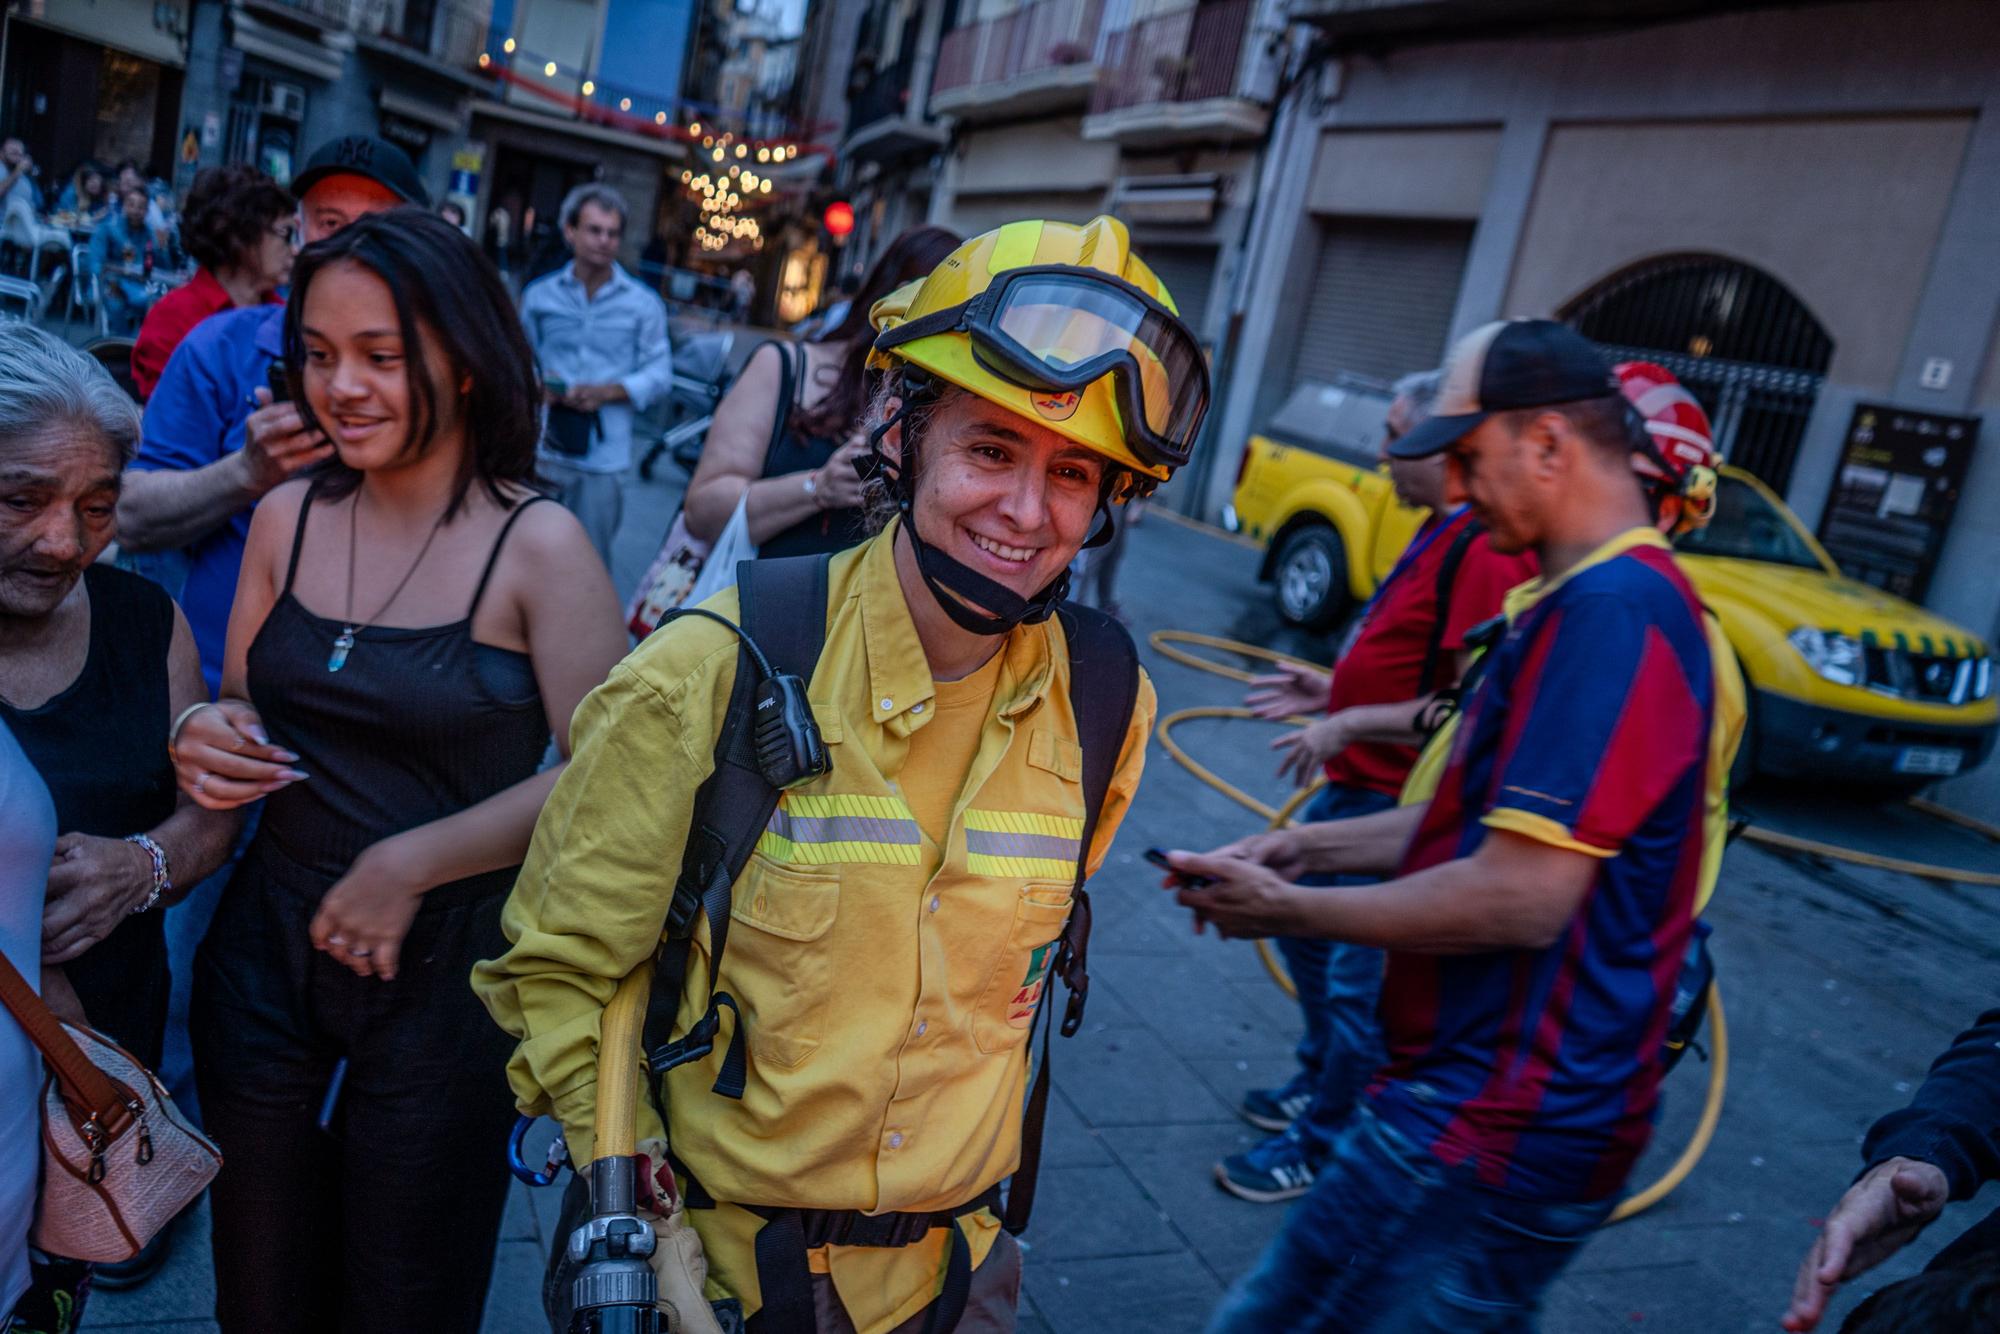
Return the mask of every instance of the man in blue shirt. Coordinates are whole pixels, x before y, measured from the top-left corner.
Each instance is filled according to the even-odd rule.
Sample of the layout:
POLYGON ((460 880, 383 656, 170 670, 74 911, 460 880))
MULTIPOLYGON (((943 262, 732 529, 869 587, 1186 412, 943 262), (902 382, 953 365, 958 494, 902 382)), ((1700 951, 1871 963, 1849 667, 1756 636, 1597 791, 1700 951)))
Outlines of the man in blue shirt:
POLYGON ((560 208, 560 223, 575 258, 567 265, 530 283, 522 294, 521 316, 544 377, 550 406, 540 453, 540 472, 557 486, 557 498, 578 517, 608 567, 612 540, 622 516, 622 486, 630 466, 633 417, 661 397, 671 385, 671 359, 665 308, 659 297, 634 279, 616 262, 628 210, 624 198, 608 186, 588 183, 571 191, 560 208))
POLYGON ((128 337, 134 335, 151 299, 150 275, 155 265, 166 267, 167 234, 149 223, 150 200, 142 185, 119 190, 119 208, 106 217, 93 234, 88 253, 88 270, 99 278, 98 289, 110 334, 128 337))
MULTIPOLYGON (((198 325, 171 357, 146 410, 139 453, 127 472, 118 505, 119 538, 125 551, 144 553, 185 548, 188 562, 185 584, 176 592, 197 643, 210 692, 219 688, 225 637, 251 512, 263 495, 300 470, 327 458, 333 448, 323 435, 306 430, 294 403, 273 402, 267 379, 274 363, 282 363, 284 306, 268 305, 218 314, 198 325)), ((349 136, 320 147, 291 185, 301 207, 305 242, 323 240, 360 216, 410 203, 428 207, 428 197, 409 158, 391 143, 364 136, 349 136)))

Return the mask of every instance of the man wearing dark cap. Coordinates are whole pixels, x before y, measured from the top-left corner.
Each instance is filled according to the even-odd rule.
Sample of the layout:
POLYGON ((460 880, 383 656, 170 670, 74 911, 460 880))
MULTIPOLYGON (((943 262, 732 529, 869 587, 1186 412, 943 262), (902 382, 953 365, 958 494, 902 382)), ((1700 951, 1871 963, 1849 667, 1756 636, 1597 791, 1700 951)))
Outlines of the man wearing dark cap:
MULTIPOLYGON (((283 305, 273 305, 223 313, 204 322, 175 350, 148 404, 139 452, 126 474, 117 514, 121 548, 135 553, 184 549, 188 563, 183 587, 169 589, 181 602, 196 641, 210 692, 219 686, 225 634, 251 511, 267 491, 332 452, 324 436, 305 430, 297 409, 291 402, 272 402, 269 369, 283 357, 283 305)), ((401 148, 370 136, 348 136, 320 146, 292 182, 307 245, 332 235, 360 216, 408 204, 428 207, 429 199, 415 168, 401 148)))
POLYGON ((1675 565, 1630 464, 1639 428, 1598 348, 1563 325, 1526 319, 1488 325, 1462 338, 1446 361, 1433 417, 1389 448, 1399 458, 1448 453, 1449 499, 1468 502, 1500 552, 1535 551, 1543 576, 1512 596, 1514 617, 1481 664, 1434 798, 1427 803, 1171 858, 1175 868, 1213 883, 1178 889, 1182 901, 1229 936, 1320 936, 1388 951, 1381 1011, 1387 1056, 1320 1175, 1253 1272, 1231 1289, 1211 1330, 1531 1329, 1543 1292, 1610 1210, 1652 1131, 1668 1016, 1700 889, 1713 676, 1699 599, 1675 565), (1382 884, 1306 888, 1290 882, 1305 874, 1368 870, 1388 863, 1398 874, 1382 884))

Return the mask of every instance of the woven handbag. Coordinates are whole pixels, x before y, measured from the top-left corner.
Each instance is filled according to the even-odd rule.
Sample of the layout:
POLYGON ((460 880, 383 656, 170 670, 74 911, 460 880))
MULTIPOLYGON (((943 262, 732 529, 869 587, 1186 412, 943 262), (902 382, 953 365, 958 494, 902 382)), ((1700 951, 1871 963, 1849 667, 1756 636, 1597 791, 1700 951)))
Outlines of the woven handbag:
POLYGON ((100 1264, 131 1259, 209 1184, 222 1164, 217 1148, 183 1118, 153 1074, 119 1046, 90 1029, 64 1023, 47 1007, 4 954, 0 954, 0 1000, 43 1055, 48 1074, 43 1086, 43 1168, 32 1245, 51 1254, 100 1264))

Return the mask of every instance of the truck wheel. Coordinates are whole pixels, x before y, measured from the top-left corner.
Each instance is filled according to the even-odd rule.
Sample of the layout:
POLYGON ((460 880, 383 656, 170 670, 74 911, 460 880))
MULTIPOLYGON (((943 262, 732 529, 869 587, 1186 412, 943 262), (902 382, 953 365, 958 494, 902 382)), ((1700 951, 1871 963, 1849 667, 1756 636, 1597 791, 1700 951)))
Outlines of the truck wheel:
POLYGON ((1314 633, 1330 631, 1342 616, 1348 600, 1346 560, 1343 543, 1335 530, 1323 524, 1313 524, 1295 530, 1284 539, 1272 569, 1278 610, 1284 621, 1314 633))

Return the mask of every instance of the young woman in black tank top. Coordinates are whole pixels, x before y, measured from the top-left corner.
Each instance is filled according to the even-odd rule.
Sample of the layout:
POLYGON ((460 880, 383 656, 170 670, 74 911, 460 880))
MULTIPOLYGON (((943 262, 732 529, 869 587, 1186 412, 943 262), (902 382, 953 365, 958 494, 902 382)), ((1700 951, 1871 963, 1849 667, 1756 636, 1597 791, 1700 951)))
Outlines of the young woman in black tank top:
POLYGON ((502 1155, 513 1111, 503 1072, 510 1046, 468 990, 470 964, 503 948, 499 911, 558 767, 536 772, 552 733, 565 757, 569 715, 623 653, 625 641, 609 578, 574 518, 530 491, 537 421, 534 365, 499 279, 456 228, 410 209, 364 219, 300 255, 288 318, 287 358, 308 422, 327 431, 337 458, 319 477, 270 492, 254 515, 228 636, 221 701, 183 719, 175 744, 181 788, 210 809, 264 801, 260 826, 229 887, 198 961, 193 1023, 202 1105, 227 1162, 212 1191, 219 1322, 223 1331, 477 1331, 508 1181, 502 1155))

